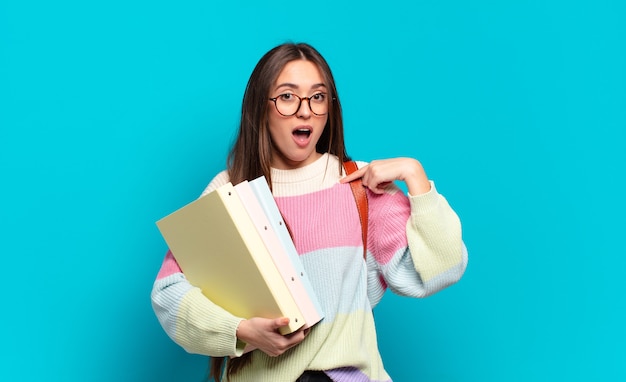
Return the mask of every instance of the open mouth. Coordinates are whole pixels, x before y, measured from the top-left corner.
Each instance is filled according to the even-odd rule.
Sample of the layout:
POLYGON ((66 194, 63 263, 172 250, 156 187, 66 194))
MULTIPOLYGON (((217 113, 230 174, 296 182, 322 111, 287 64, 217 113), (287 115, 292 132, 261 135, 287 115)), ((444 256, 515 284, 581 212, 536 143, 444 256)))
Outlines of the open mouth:
POLYGON ((311 129, 305 128, 298 128, 300 129, 295 129, 292 134, 299 139, 306 139, 310 137, 311 133, 311 129))

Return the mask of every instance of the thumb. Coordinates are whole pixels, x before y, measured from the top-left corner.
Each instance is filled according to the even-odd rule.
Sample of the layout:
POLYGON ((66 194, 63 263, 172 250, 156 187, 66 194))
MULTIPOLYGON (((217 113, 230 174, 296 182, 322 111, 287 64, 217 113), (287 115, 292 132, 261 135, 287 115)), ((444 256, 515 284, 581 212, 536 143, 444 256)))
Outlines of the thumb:
POLYGON ((277 329, 284 326, 288 325, 290 321, 290 319, 286 317, 282 317, 274 320, 274 329, 277 329))

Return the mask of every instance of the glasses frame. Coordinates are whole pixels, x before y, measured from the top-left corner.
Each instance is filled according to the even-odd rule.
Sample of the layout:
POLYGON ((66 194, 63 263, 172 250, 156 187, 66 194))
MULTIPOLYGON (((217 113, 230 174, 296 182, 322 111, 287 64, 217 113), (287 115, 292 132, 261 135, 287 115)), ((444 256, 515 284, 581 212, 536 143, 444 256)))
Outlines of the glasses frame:
MULTIPOLYGON (((309 109, 314 115, 319 116, 323 116, 328 114, 328 109, 326 113, 320 114, 314 112, 310 102, 311 98, 317 95, 322 94, 328 96, 328 92, 318 92, 308 97, 302 97, 294 93, 282 93, 277 96, 272 98, 268 98, 268 100, 273 102, 278 113, 283 116, 287 117, 292 116, 298 113, 298 112, 302 106, 302 101, 305 100, 307 101, 309 109), (280 96, 285 94, 291 94, 299 99, 298 107, 296 109, 294 113, 290 114, 283 114, 279 109, 277 105, 277 101, 280 96)), ((335 98, 331 99, 326 101, 329 102, 335 98)))

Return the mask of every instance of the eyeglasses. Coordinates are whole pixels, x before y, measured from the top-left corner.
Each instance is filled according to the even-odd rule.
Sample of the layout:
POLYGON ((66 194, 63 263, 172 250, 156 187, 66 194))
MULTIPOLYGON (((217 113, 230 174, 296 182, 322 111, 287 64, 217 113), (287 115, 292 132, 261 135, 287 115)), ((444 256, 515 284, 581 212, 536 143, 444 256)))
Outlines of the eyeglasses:
POLYGON ((324 115, 328 113, 328 105, 327 94, 323 92, 319 92, 309 97, 301 97, 292 93, 285 93, 273 98, 269 98, 269 100, 274 102, 277 112, 284 116, 292 116, 296 114, 300 108, 303 100, 308 101, 309 107, 312 113, 318 116, 324 115))

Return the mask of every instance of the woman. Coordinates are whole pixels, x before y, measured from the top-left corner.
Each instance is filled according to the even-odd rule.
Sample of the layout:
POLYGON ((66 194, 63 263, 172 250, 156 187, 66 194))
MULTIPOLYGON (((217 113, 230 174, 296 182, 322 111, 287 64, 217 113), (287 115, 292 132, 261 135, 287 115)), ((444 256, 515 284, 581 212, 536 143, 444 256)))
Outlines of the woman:
POLYGON ((428 178, 420 163, 413 158, 398 158, 359 163, 359 169, 346 177, 341 163, 348 160, 345 148, 340 101, 331 71, 323 57, 308 44, 283 44, 272 49, 261 58, 251 75, 244 95, 239 134, 229 155, 227 169, 212 179, 203 195, 230 181, 234 184, 265 175, 280 209, 291 230, 295 244, 325 314, 324 320, 307 330, 301 330, 287 336, 280 335, 276 329, 288 323, 287 318, 270 319, 262 317, 247 319, 233 316, 204 297, 198 289, 187 282, 171 253, 167 254, 153 287, 152 300, 157 317, 170 337, 187 351, 212 356, 212 376, 219 381, 222 361, 227 360, 225 379, 229 381, 390 381, 379 355, 372 311, 388 287, 397 294, 416 297, 428 296, 459 280, 466 268, 467 254, 462 239, 459 219, 428 178), (369 204, 367 258, 364 262, 359 216, 348 182, 360 178, 367 191, 369 204), (404 181, 409 195, 400 192, 394 181, 404 181))

